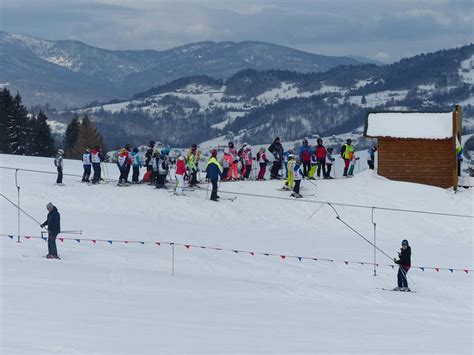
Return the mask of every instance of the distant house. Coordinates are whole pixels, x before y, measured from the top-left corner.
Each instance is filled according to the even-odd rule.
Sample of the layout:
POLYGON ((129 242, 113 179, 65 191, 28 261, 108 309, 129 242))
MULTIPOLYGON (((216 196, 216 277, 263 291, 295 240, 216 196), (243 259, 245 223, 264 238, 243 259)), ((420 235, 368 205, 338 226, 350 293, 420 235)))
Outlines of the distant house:
POLYGON ((456 150, 456 139, 461 140, 461 128, 462 114, 460 106, 456 106, 453 112, 372 112, 368 114, 365 126, 364 136, 378 139, 378 164, 377 171, 379 175, 395 180, 426 184, 446 188, 452 187, 456 189, 458 185, 456 150))

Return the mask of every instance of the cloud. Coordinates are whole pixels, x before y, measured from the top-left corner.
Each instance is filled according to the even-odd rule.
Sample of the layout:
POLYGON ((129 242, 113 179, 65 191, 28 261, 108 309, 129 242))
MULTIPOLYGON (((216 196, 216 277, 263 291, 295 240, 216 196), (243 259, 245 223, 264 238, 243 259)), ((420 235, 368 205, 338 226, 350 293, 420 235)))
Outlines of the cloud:
POLYGON ((260 0, 247 1, 235 0, 204 0, 198 1, 160 0, 2 0, 2 29, 9 31, 28 34, 49 39, 77 39, 96 46, 112 49, 163 49, 198 41, 231 41, 254 40, 276 43, 322 54, 335 55, 359 55, 388 61, 415 54, 472 42, 473 3, 469 0, 357 0, 321 0, 317 1, 305 0, 280 1, 260 0))

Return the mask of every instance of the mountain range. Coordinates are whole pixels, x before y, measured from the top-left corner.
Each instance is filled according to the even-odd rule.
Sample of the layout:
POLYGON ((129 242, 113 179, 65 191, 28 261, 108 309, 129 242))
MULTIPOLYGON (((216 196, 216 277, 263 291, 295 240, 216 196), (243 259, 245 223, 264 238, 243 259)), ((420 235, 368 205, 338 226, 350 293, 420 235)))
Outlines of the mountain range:
POLYGON ((128 98, 137 93, 182 77, 199 74, 221 79, 225 79, 244 69, 267 70, 273 69, 298 71, 304 73, 325 71, 340 65, 355 65, 363 63, 361 58, 355 59, 348 57, 333 57, 310 53, 274 44, 250 41, 236 42, 198 42, 162 51, 150 50, 110 50, 93 47, 78 41, 51 41, 24 35, 0 31, 0 84, 8 84, 12 91, 19 90, 23 95, 27 104, 47 104, 59 108, 84 105, 93 101, 106 101, 116 98, 128 98))

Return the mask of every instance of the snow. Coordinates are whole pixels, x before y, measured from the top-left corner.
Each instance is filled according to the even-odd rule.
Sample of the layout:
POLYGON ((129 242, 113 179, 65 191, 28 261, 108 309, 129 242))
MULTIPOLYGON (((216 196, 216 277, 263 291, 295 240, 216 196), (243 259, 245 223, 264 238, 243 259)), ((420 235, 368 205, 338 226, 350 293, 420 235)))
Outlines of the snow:
POLYGON ((371 113, 368 115, 367 136, 371 137, 413 138, 428 139, 444 139, 452 137, 453 123, 453 116, 452 112, 444 113, 407 113, 392 112, 388 113, 371 113))
POLYGON ((395 102, 400 101, 405 99, 407 94, 408 94, 408 90, 385 90, 387 91, 382 91, 365 95, 366 105, 361 103, 363 95, 359 95, 349 96, 348 99, 350 103, 358 105, 362 107, 374 107, 378 106, 383 105, 392 100, 395 102))
MULTIPOLYGON (((171 248, 167 246, 96 242, 57 242, 62 261, 44 259, 46 244, 35 238, 18 243, 0 236, 2 338, 0 349, 1 354, 54 354, 265 353, 329 353, 412 354, 427 353, 472 354, 472 273, 412 269, 410 284, 418 292, 411 294, 380 291, 378 287, 394 287, 397 269, 381 266, 375 278, 370 266, 263 256, 178 246, 175 250, 175 276, 171 275, 171 248)), ((207 202, 205 189, 192 192, 182 198, 145 186, 117 187, 113 185, 87 186, 74 177, 65 176, 65 187, 53 186, 55 176, 19 171, 22 207, 37 219, 43 222, 46 202, 51 201, 59 207, 63 229, 84 229, 83 238, 141 241, 169 241, 217 247, 346 260, 372 261, 373 249, 336 219, 330 207, 324 205, 312 218, 308 219, 320 205, 239 195, 236 201, 207 202)), ((413 249, 413 265, 472 268, 472 219, 376 211, 377 243, 380 248, 395 256, 402 238, 408 239, 413 249)), ((454 192, 428 186, 390 181, 366 171, 348 180, 316 181, 317 187, 303 181, 303 195, 316 192, 318 200, 446 212, 472 215, 472 189, 454 192)), ((286 198, 289 193, 277 191, 281 181, 223 183, 220 189, 286 198)), ((371 211, 335 206, 343 219, 372 240, 371 211)), ((52 159, 0 155, 0 166, 54 171, 52 159)), ((16 211, 2 198, 0 233, 16 234, 16 211)), ((1 169, 0 174, 0 193, 16 201, 15 172, 1 169)), ((39 227, 22 215, 21 234, 39 235, 39 227)), ((65 160, 65 173, 81 174, 82 170, 80 161, 65 160)), ((110 164, 106 170, 115 176, 116 168, 110 164)), ((379 254, 378 263, 391 263, 379 254)))
POLYGON ((67 128, 67 124, 57 121, 48 119, 47 122, 50 128, 53 133, 57 133, 64 134, 67 128))
POLYGON ((474 56, 473 54, 470 58, 465 60, 461 62, 461 65, 458 72, 461 80, 465 83, 467 83, 473 85, 474 83, 474 56))

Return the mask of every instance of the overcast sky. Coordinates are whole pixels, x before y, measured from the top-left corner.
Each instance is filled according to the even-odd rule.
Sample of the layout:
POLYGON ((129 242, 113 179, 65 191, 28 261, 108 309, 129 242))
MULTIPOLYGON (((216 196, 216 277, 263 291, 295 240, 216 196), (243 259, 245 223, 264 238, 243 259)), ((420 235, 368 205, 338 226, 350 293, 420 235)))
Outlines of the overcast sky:
POLYGON ((467 44, 473 41, 474 0, 289 0, 285 1, 233 0, 168 1, 162 0, 0 0, 1 28, 6 31, 31 35, 47 39, 71 39, 80 40, 95 46, 111 49, 155 49, 160 50, 197 41, 230 41, 255 40, 280 44, 320 54, 333 55, 359 55, 385 62, 390 62, 420 53, 467 44))

